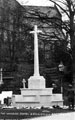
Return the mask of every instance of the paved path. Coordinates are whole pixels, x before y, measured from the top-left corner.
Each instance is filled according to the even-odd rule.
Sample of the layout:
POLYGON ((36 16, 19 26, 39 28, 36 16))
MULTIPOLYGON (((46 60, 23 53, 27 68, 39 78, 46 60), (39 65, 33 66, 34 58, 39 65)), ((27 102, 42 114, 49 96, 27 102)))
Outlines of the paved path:
POLYGON ((53 114, 50 116, 41 117, 29 119, 26 120, 75 120, 75 112, 70 112, 72 113, 63 113, 57 114, 53 114))

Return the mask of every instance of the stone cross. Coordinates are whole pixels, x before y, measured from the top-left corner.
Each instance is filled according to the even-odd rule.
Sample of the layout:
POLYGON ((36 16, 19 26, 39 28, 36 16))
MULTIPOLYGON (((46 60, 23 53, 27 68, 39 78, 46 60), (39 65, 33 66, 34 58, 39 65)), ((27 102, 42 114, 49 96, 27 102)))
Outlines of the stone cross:
POLYGON ((29 32, 34 34, 34 76, 40 76, 39 71, 39 60, 38 47, 38 35, 37 37, 38 33, 42 33, 42 31, 37 29, 37 25, 34 26, 34 31, 29 32))
POLYGON ((27 88, 25 86, 26 80, 24 78, 22 82, 23 84, 23 88, 27 88))

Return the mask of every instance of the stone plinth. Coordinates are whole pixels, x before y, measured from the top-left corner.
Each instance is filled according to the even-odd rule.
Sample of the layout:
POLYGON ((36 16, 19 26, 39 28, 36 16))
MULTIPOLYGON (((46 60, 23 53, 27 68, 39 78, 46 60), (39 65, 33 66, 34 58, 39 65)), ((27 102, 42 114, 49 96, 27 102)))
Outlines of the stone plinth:
POLYGON ((45 78, 42 76, 31 76, 28 80, 28 88, 31 89, 44 89, 45 87, 45 78))
POLYGON ((59 106, 63 105, 63 103, 62 94, 53 94, 52 91, 53 88, 38 89, 21 88, 21 95, 13 95, 12 100, 12 105, 16 107, 22 108, 23 107, 37 107, 46 106, 47 107, 55 105, 59 105, 59 106))
POLYGON ((52 89, 54 88, 50 88, 40 89, 29 89, 25 88, 27 89, 21 88, 21 95, 52 95, 52 89))
POLYGON ((21 91, 21 95, 14 95, 12 101, 13 102, 13 106, 16 106, 22 108, 20 107, 24 106, 27 107, 25 106, 32 107, 36 107, 41 106, 39 107, 44 106, 50 106, 51 105, 52 97, 52 88, 38 89, 26 89, 22 88, 21 91))

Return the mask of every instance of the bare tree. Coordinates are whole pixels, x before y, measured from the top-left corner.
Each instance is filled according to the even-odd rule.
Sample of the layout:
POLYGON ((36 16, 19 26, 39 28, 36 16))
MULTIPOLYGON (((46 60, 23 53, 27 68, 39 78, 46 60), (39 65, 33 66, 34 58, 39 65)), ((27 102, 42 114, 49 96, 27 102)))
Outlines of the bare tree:
POLYGON ((72 63, 71 65, 70 63, 71 68, 72 78, 72 80, 74 84, 73 85, 75 90, 75 0, 61 0, 63 1, 59 0, 49 0, 56 5, 61 13, 63 17, 62 22, 62 28, 65 36, 65 40, 69 42, 70 48, 70 54, 71 58, 70 56, 72 63))

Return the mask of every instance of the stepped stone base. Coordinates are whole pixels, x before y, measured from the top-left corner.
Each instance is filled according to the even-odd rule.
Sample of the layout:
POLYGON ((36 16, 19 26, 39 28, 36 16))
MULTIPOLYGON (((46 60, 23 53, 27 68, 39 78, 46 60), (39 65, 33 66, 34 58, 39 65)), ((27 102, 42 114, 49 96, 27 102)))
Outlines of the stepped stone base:
POLYGON ((51 106, 56 105, 62 106, 63 105, 63 101, 62 96, 61 94, 52 94, 52 90, 53 88, 38 89, 31 89, 27 88, 29 89, 25 88, 22 88, 21 91, 21 95, 13 95, 12 98, 12 105, 15 107, 20 107, 18 108, 27 107, 36 107, 47 106, 45 107, 49 106, 47 107, 51 106))
POLYGON ((50 107, 49 106, 57 105, 61 106, 59 105, 63 105, 63 103, 62 94, 58 94, 54 95, 52 92, 53 88, 45 88, 45 80, 43 76, 31 76, 28 80, 28 88, 21 88, 21 95, 13 95, 12 98, 12 105, 15 107, 20 107, 18 108, 27 107, 39 107, 44 106, 48 107, 46 106, 50 107))

